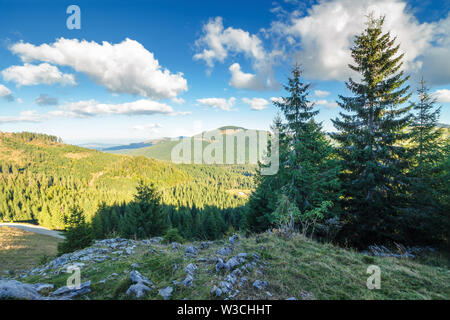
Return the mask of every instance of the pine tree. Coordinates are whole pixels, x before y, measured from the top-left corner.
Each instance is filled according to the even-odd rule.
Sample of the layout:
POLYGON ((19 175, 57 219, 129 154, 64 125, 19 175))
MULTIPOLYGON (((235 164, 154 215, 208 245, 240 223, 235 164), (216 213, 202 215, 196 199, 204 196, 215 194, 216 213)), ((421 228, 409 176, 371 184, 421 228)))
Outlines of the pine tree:
POLYGON ((419 97, 418 102, 413 104, 414 112, 411 133, 410 148, 412 167, 407 174, 411 180, 410 203, 403 220, 406 238, 409 243, 432 244, 442 242, 448 229, 449 222, 448 209, 445 205, 445 200, 442 196, 442 177, 446 175, 446 168, 441 164, 445 163, 446 152, 444 146, 445 142, 442 138, 442 130, 437 127, 441 108, 436 106, 436 100, 430 96, 428 88, 422 78, 417 92, 419 97))
POLYGON ((306 84, 302 81, 300 68, 297 64, 293 69, 285 89, 289 95, 274 103, 283 113, 286 123, 279 117, 275 119, 274 126, 279 134, 279 161, 280 165, 278 173, 274 176, 260 177, 260 186, 250 200, 247 221, 248 229, 260 232, 262 228, 273 224, 278 216, 273 214, 277 208, 280 197, 284 195, 300 213, 304 215, 316 208, 322 208, 325 202, 337 202, 338 174, 339 170, 336 161, 332 159, 333 150, 322 131, 321 125, 315 122, 314 118, 319 112, 308 98, 310 88, 310 84, 306 84))
POLYGON ((343 208, 347 214, 347 225, 345 229, 350 237, 361 244, 383 239, 393 239, 396 225, 395 217, 404 203, 405 187, 404 172, 408 166, 406 148, 401 144, 409 137, 405 129, 410 123, 410 106, 403 106, 410 96, 408 87, 405 83, 408 79, 401 70, 403 54, 399 54, 399 45, 395 45, 396 38, 391 39, 389 32, 383 33, 382 29, 384 17, 376 19, 369 15, 366 29, 356 37, 351 53, 355 64, 348 66, 362 78, 359 82, 350 78, 346 83, 347 88, 354 94, 350 97, 340 96, 339 106, 349 113, 340 112, 340 117, 332 121, 339 132, 332 136, 339 142, 339 154, 342 160, 343 170, 341 180, 343 184, 344 197, 342 202, 343 208))
MULTIPOLYGON (((320 111, 315 109, 315 105, 309 100, 310 84, 303 83, 300 67, 296 65, 291 74, 288 84, 285 89, 290 95, 274 103, 283 113, 287 122, 284 127, 287 140, 287 161, 281 165, 280 171, 282 178, 287 180, 281 190, 295 206, 299 209, 300 215, 304 217, 318 208, 323 208, 326 202, 327 209, 331 207, 330 202, 337 202, 338 198, 337 190, 339 186, 338 177, 339 168, 336 161, 332 157, 334 151, 322 131, 322 126, 313 119, 320 111)), ((315 222, 320 219, 313 218, 315 222)))
POLYGON ((429 93, 429 89, 422 78, 420 85, 417 91, 420 100, 412 106, 415 113, 413 117, 412 128, 412 143, 413 145, 411 149, 416 167, 415 171, 418 177, 422 178, 426 173, 427 168, 436 164, 440 157, 440 145, 439 141, 443 131, 437 127, 441 108, 436 106, 436 99, 431 97, 429 93))
POLYGON ((134 199, 135 206, 134 207, 134 216, 136 223, 136 234, 137 238, 141 238, 153 236, 159 236, 163 234, 166 228, 166 218, 162 209, 160 197, 153 182, 147 185, 141 181, 137 187, 137 193, 134 199))
POLYGON ((83 212, 79 207, 75 206, 70 208, 70 214, 66 222, 67 226, 64 232, 65 237, 64 241, 58 244, 58 254, 62 254, 75 251, 76 250, 81 249, 90 245, 93 238, 92 231, 89 225, 86 223, 83 212))

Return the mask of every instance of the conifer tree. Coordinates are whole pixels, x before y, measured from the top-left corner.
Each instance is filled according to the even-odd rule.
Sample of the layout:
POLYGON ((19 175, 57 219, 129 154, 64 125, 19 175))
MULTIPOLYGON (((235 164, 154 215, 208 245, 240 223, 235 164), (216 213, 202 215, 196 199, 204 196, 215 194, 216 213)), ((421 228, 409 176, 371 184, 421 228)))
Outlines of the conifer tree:
POLYGON ((412 105, 415 112, 413 116, 412 129, 412 143, 413 145, 411 149, 416 167, 415 171, 419 178, 423 178, 426 173, 427 167, 433 166, 439 160, 440 154, 439 149, 440 145, 439 141, 443 131, 437 127, 441 108, 436 106, 436 99, 431 97, 429 93, 429 89, 422 78, 420 85, 417 91, 420 100, 412 105))
POLYGON ((278 173, 274 176, 261 177, 260 187, 250 201, 250 211, 246 220, 250 230, 261 231, 261 226, 267 227, 268 221, 274 224, 276 215, 272 214, 277 209, 280 196, 284 194, 294 207, 298 208, 300 215, 310 212, 316 208, 322 208, 325 201, 337 202, 338 174, 339 170, 336 161, 332 159, 333 150, 322 131, 321 125, 315 122, 314 117, 320 112, 314 108, 314 104, 308 99, 310 84, 303 83, 300 66, 296 65, 293 69, 287 85, 284 87, 289 95, 274 103, 283 113, 286 123, 282 122, 281 118, 276 118, 274 127, 279 131, 279 161, 280 165, 278 173), (254 214, 255 210, 259 210, 259 214, 254 214))
POLYGON ((347 97, 340 95, 339 106, 349 113, 340 112, 340 117, 332 121, 339 132, 332 136, 339 142, 339 154, 342 160, 343 208, 347 214, 347 232, 361 244, 383 239, 393 239, 396 227, 395 217, 404 204, 406 191, 405 171, 408 166, 406 148, 401 144, 409 137, 405 129, 410 123, 410 106, 403 105, 410 98, 409 87, 405 83, 408 79, 401 70, 403 54, 399 54, 399 45, 395 44, 396 38, 391 38, 389 32, 383 34, 384 17, 376 19, 370 14, 365 30, 355 38, 354 45, 350 50, 355 64, 348 66, 357 73, 361 80, 348 79, 346 86, 354 95, 347 97))

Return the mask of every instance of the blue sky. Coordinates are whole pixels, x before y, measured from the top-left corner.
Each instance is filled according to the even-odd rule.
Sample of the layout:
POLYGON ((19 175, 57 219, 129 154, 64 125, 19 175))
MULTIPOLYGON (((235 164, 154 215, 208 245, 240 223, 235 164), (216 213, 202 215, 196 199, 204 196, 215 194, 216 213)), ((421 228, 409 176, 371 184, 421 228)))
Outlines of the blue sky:
POLYGON ((308 1, 285 0, 273 1, 252 0, 232 1, 33 1, 0 1, 0 131, 31 131, 55 134, 72 143, 97 142, 123 143, 165 136, 189 135, 224 125, 236 125, 258 129, 268 129, 277 111, 270 101, 284 95, 282 88, 291 67, 296 61, 302 64, 306 80, 312 83, 311 98, 320 110, 318 118, 329 132, 333 129, 330 119, 337 116, 339 109, 335 103, 338 94, 348 94, 343 83, 352 74, 347 65, 351 60, 349 53, 352 37, 360 31, 368 11, 386 15, 386 28, 396 35, 405 54, 405 70, 411 77, 410 85, 414 88, 422 74, 442 107, 441 122, 450 123, 450 21, 448 1, 352 0, 308 1), (81 29, 68 29, 66 8, 72 4, 78 5, 81 11, 81 29))

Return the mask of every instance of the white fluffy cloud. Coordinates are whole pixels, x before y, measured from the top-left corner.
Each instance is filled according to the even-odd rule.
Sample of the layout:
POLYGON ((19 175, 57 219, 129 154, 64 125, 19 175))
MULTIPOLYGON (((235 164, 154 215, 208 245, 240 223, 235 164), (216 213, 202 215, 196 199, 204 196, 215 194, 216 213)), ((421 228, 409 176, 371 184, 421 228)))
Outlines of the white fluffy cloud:
POLYGON ((281 97, 271 97, 270 100, 272 102, 284 103, 284 99, 281 97))
POLYGON ((222 17, 216 17, 215 19, 211 19, 203 28, 204 36, 196 41, 197 46, 207 46, 201 52, 194 55, 194 60, 204 60, 208 66, 213 67, 216 60, 223 63, 229 52, 243 53, 248 57, 260 61, 265 58, 266 54, 261 41, 256 35, 251 35, 247 32, 241 29, 237 29, 230 27, 224 29, 222 17))
POLYGON ((227 100, 223 98, 209 98, 197 99, 197 102, 201 104, 209 107, 218 108, 225 111, 230 111, 236 100, 233 96, 227 100))
POLYGON ((64 85, 74 85, 76 84, 74 76, 71 74, 65 74, 61 72, 58 68, 47 63, 36 65, 26 63, 22 66, 12 66, 6 69, 1 72, 3 77, 7 81, 11 81, 15 82, 19 86, 26 86, 44 84, 50 85, 58 83, 64 85))
POLYGON ((93 100, 82 101, 70 103, 60 106, 58 110, 49 113, 49 115, 58 116, 62 116, 85 117, 101 115, 142 115, 163 114, 167 114, 171 115, 175 114, 173 108, 166 104, 146 99, 142 99, 136 101, 118 104, 106 104, 100 103, 92 99, 93 100))
POLYGON ((38 46, 28 43, 16 43, 9 49, 14 53, 19 55, 24 62, 37 61, 43 61, 62 66, 68 66, 79 72, 85 73, 93 80, 115 93, 122 93, 137 94, 145 97, 160 98, 173 98, 187 90, 187 82, 182 73, 173 74, 168 70, 162 68, 152 53, 145 49, 139 42, 129 39, 117 44, 112 44, 105 41, 100 44, 93 41, 89 42, 84 40, 61 38, 51 44, 43 44, 38 46))
POLYGON ((433 95, 436 99, 437 102, 444 103, 450 103, 450 90, 446 89, 439 89, 441 90, 436 90, 433 94, 433 95))
POLYGON ((265 109, 269 106, 270 102, 265 99, 261 98, 253 98, 251 99, 247 98, 243 98, 242 101, 247 104, 249 104, 252 110, 259 111, 265 109))
POLYGON ((352 71, 348 68, 348 64, 353 62, 350 53, 350 48, 353 43, 354 36, 358 34, 363 30, 367 14, 372 12, 377 16, 382 15, 386 16, 384 28, 391 31, 392 35, 398 37, 397 41, 400 45, 400 50, 405 53, 404 59, 405 63, 404 67, 410 71, 419 69, 421 65, 419 57, 429 45, 433 34, 433 26, 426 23, 420 24, 411 12, 407 11, 407 4, 399 0, 332 0, 330 1, 322 1, 312 6, 304 16, 292 15, 288 22, 275 22, 272 26, 272 32, 296 39, 301 49, 297 53, 297 60, 302 64, 307 78, 323 80, 344 80, 353 75, 352 71))
POLYGON ((328 109, 333 109, 338 107, 338 105, 337 103, 333 101, 330 101, 323 99, 319 100, 312 101, 317 105, 322 106, 328 109))
POLYGON ((39 122, 42 118, 43 117, 35 112, 36 111, 28 110, 30 111, 26 111, 20 112, 19 116, 0 116, 0 123, 7 123, 26 122, 39 122))
POLYGON ((321 98, 327 97, 330 93, 331 92, 320 90, 315 90, 314 93, 315 96, 321 98))
POLYGON ((5 86, 0 84, 0 98, 4 98, 8 99, 12 98, 12 92, 5 86))
POLYGON ((232 75, 230 85, 239 89, 262 90, 279 89, 279 84, 274 78, 272 67, 273 61, 277 56, 281 55, 280 51, 267 52, 264 48, 261 39, 255 34, 251 35, 249 32, 231 27, 225 29, 223 25, 223 21, 221 17, 217 17, 210 20, 203 28, 203 36, 196 41, 197 47, 202 48, 201 52, 194 55, 194 60, 204 60, 207 65, 212 68, 216 61, 223 63, 228 56, 236 54, 242 54, 246 57, 251 60, 253 69, 256 74, 246 73, 242 72, 239 64, 235 63, 231 65, 229 69, 232 75))
POLYGON ((231 73, 231 79, 229 83, 232 86, 236 88, 243 89, 255 90, 257 91, 264 90, 268 87, 264 83, 256 74, 246 73, 242 72, 239 63, 234 63, 228 68, 231 73))

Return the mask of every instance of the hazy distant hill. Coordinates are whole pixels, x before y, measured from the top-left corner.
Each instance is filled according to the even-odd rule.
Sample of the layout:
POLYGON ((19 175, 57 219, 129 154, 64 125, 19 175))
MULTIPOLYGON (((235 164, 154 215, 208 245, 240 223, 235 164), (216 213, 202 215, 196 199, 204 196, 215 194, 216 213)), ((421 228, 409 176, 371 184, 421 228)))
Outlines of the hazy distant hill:
MULTIPOLYGON (((171 156, 173 148, 179 144, 182 139, 190 139, 192 143, 201 140, 202 148, 203 151, 214 142, 210 137, 222 135, 223 139, 223 147, 222 151, 224 156, 224 161, 225 163, 226 145, 226 141, 225 136, 232 137, 236 137, 240 134, 245 134, 249 129, 236 126, 225 126, 217 129, 200 133, 191 137, 181 137, 181 139, 172 139, 168 138, 160 139, 159 141, 153 140, 151 146, 147 146, 140 148, 126 148, 126 146, 122 146, 115 148, 110 148, 104 151, 113 153, 137 156, 140 155, 161 160, 172 161, 171 156)), ((249 145, 247 140, 245 147, 246 163, 248 163, 249 145)), ((267 133, 266 131, 258 130, 251 130, 257 132, 257 141, 259 144, 259 137, 261 133, 267 133)), ((194 149, 192 148, 191 152, 192 156, 192 162, 194 157, 193 154, 194 149)), ((236 151, 235 153, 235 161, 236 159, 236 151)), ((235 152, 237 147, 235 145, 235 152)))

